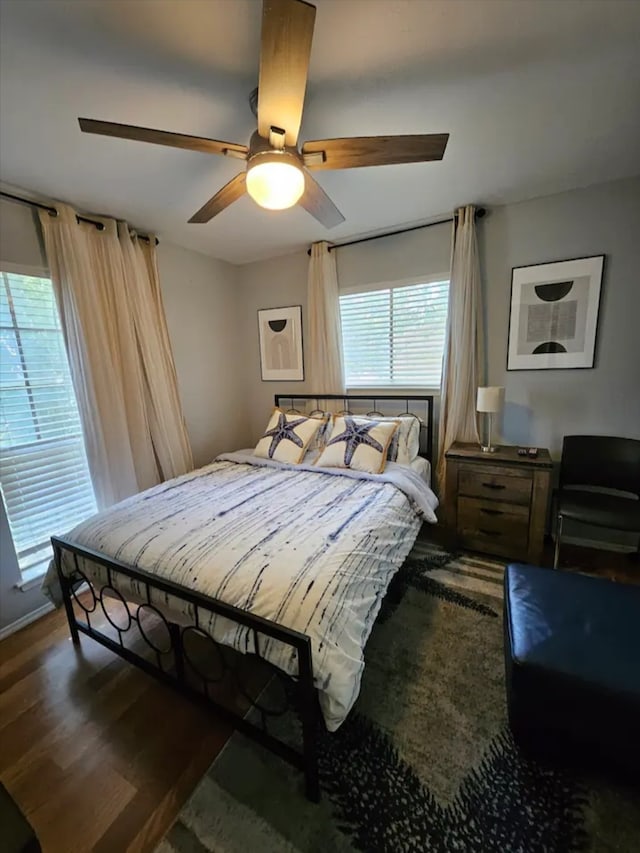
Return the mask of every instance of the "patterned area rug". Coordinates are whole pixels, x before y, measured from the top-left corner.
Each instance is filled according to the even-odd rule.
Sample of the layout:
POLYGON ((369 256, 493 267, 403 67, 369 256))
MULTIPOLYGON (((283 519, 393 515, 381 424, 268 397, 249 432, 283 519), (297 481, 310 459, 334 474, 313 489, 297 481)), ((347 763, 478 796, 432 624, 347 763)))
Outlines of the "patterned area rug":
MULTIPOLYGON (((629 790, 535 763, 520 753, 506 725, 501 623, 503 565, 469 555, 453 555, 420 539, 392 584, 366 650, 366 665, 360 698, 349 717, 336 734, 318 731, 323 799, 318 806, 304 800, 301 775, 240 735, 234 735, 188 802, 156 853, 249 853, 346 853, 350 851, 413 853, 461 851, 465 853, 606 853, 640 851, 640 797, 629 790)), ((296 728, 291 718, 283 721, 282 733, 296 728)))

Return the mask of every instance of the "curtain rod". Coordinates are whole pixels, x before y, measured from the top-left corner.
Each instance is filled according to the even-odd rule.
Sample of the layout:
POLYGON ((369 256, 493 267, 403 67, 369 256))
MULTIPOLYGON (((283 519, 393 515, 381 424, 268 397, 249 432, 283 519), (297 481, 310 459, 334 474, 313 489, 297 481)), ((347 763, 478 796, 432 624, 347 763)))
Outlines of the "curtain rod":
MULTIPOLYGON (((328 251, 335 249, 358 244, 370 241, 423 229, 438 225, 449 223, 454 221, 455 215, 448 218, 415 226, 399 229, 392 231, 361 238, 346 242, 329 245, 328 251)), ((475 218, 480 219, 484 217, 487 212, 485 208, 479 207, 475 212, 475 218)), ((307 254, 311 255, 311 249, 308 249, 307 254)))
MULTIPOLYGON (((47 211, 51 216, 58 217, 58 212, 55 207, 43 204, 26 198, 2 191, 0 191, 0 196, 9 200, 47 211)), ((100 221, 82 216, 76 214, 76 219, 78 223, 83 222, 93 225, 99 230, 104 230, 104 224, 100 221)), ((137 234, 137 238, 150 243, 150 238, 146 235, 137 234)), ((155 244, 158 245, 159 240, 155 237, 155 244)))

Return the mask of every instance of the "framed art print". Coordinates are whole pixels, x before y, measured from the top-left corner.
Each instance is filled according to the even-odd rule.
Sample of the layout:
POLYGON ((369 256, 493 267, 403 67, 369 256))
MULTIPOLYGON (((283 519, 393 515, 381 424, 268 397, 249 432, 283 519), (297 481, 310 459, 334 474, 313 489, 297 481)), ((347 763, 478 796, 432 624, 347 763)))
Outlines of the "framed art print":
POLYGON ((302 310, 300 305, 280 308, 258 310, 258 317, 261 371, 262 381, 302 381, 304 377, 302 331, 302 310))
POLYGON ((593 367, 601 287, 605 255, 513 268, 512 275, 507 370, 526 370, 593 367))

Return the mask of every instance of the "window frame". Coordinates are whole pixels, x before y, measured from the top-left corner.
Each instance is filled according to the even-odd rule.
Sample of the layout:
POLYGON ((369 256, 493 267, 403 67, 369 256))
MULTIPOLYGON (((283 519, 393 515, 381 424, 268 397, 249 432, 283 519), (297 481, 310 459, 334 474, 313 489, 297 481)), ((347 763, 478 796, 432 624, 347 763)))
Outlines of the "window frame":
MULTIPOLYGON (((447 270, 446 272, 434 273, 427 275, 416 275, 406 278, 380 282, 352 284, 343 287, 339 285, 339 297, 383 290, 391 290, 399 288, 436 283, 447 282, 450 287, 451 271, 447 270)), ((347 392, 352 390, 357 392, 376 391, 385 391, 390 393, 416 391, 421 393, 428 392, 439 395, 442 386, 422 385, 376 384, 366 385, 348 385, 345 374, 345 388, 347 392)), ((341 341, 342 339, 342 318, 341 320, 341 341)), ((450 289, 448 290, 448 298, 450 301, 450 289)))
MULTIPOLYGON (((5 567, 5 574, 12 574, 10 586, 23 592, 27 592, 40 584, 42 579, 46 573, 46 567, 36 567, 28 569, 23 572, 20 567, 18 556, 11 532, 7 507, 2 492, 0 492, 0 504, 3 517, 2 522, 2 529, 7 531, 9 546, 3 546, 3 550, 8 550, 10 556, 13 557, 12 564, 5 567)), ((45 266, 18 263, 0 260, 0 272, 21 276, 43 278, 51 281, 51 270, 45 266)), ((61 328, 60 331, 64 341, 64 334, 61 328)))

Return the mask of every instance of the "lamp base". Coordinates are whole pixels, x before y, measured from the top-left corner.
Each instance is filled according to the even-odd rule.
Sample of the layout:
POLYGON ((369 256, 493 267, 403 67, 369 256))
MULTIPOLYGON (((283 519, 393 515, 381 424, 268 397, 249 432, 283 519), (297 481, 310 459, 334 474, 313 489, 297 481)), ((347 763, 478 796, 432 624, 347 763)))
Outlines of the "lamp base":
POLYGON ((481 451, 485 453, 495 453, 499 448, 495 446, 490 445, 486 446, 481 445, 481 451))

